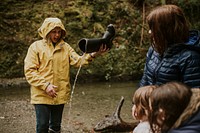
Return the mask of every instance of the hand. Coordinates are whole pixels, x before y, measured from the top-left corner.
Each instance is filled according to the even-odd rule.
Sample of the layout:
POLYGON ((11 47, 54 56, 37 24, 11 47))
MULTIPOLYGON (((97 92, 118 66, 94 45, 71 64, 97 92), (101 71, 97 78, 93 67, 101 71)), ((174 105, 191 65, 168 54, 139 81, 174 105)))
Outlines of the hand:
POLYGON ((100 55, 104 55, 103 54, 109 51, 109 48, 108 50, 105 44, 102 44, 100 47, 99 51, 97 52, 95 52, 91 53, 91 56, 95 58, 96 57, 100 55))
POLYGON ((57 96, 57 94, 54 88, 57 88, 57 86, 50 84, 49 84, 46 89, 47 90, 45 90, 47 94, 53 98, 57 96))

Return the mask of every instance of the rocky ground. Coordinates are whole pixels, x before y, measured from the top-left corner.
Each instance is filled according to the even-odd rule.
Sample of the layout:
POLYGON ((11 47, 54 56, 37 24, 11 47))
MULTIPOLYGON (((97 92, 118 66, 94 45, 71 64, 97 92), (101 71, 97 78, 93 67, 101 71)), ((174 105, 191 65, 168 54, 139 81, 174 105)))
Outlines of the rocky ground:
MULTIPOLYGON (((93 128, 99 121, 103 119, 105 115, 109 115, 113 113, 122 95, 125 95, 125 102, 122 108, 121 115, 122 119, 126 121, 132 121, 131 112, 131 98, 132 90, 128 89, 134 85, 125 83, 125 84, 121 83, 115 84, 99 83, 95 84, 80 85, 80 84, 76 85, 76 90, 75 90, 70 111, 69 110, 69 105, 65 106, 63 117, 62 130, 63 133, 94 133, 93 128), (119 87, 123 85, 123 88, 119 87)), ((19 79, 9 79, 11 80, 1 79, 0 82, 0 133, 35 133, 35 114, 34 107, 30 104, 29 91, 29 86, 23 77, 19 79)))

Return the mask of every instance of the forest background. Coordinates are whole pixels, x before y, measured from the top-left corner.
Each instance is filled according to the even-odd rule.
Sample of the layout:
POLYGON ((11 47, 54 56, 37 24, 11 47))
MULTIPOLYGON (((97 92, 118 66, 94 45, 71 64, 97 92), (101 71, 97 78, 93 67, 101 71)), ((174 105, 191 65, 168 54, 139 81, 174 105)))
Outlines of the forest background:
MULTIPOLYGON (((77 44, 81 38, 102 38, 108 24, 114 24, 116 31, 116 35, 113 41, 113 47, 106 55, 99 57, 86 67, 83 67, 80 72, 79 77, 81 81, 91 81, 95 80, 100 81, 119 81, 136 80, 140 78, 142 74, 147 50, 151 43, 148 34, 148 27, 145 20, 146 15, 155 7, 164 4, 175 4, 179 6, 183 9, 190 24, 190 29, 200 29, 200 4, 199 0, 1 0, 0 5, 0 78, 15 78, 24 77, 23 67, 24 65, 24 61, 29 45, 40 38, 37 32, 37 30, 41 25, 46 17, 57 17, 61 19, 65 26, 67 31, 67 36, 65 39, 75 50, 78 54, 83 54, 80 50, 77 44)), ((72 79, 74 79, 78 69, 72 68, 71 73, 72 79)))

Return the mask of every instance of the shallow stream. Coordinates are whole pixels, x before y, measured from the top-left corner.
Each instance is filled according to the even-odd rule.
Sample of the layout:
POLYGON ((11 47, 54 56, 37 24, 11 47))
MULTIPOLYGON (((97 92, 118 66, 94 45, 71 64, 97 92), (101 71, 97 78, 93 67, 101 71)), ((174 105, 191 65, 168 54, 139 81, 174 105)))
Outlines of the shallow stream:
MULTIPOLYGON (((70 113, 70 117, 68 116, 69 106, 70 105, 66 105, 64 111, 63 116, 62 129, 62 133, 90 133, 94 132, 93 128, 99 121, 103 119, 105 115, 111 115, 115 110, 122 96, 124 95, 125 101, 122 107, 121 114, 122 119, 127 122, 131 122, 132 118, 131 113, 132 104, 131 102, 133 94, 137 86, 138 82, 136 81, 134 82, 127 82, 117 83, 103 82, 84 84, 76 84, 74 91, 71 109, 70 113), (69 125, 67 124, 69 119, 69 125)), ((29 86, 21 88, 18 87, 14 88, 0 88, 0 133, 35 133, 35 112, 33 107, 30 103, 30 93, 29 86)))

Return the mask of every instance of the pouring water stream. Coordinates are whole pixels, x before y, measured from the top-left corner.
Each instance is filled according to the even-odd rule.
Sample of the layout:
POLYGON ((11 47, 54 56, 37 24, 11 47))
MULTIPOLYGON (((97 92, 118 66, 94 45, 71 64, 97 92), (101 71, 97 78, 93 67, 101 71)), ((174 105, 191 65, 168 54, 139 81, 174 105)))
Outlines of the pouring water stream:
POLYGON ((85 56, 84 57, 85 52, 81 58, 81 60, 79 68, 75 77, 74 83, 73 84, 71 93, 70 97, 69 106, 68 117, 69 117, 67 125, 69 128, 70 117, 72 106, 72 101, 73 95, 75 88, 75 87, 77 80, 79 74, 82 66, 82 61, 84 60, 85 56))

